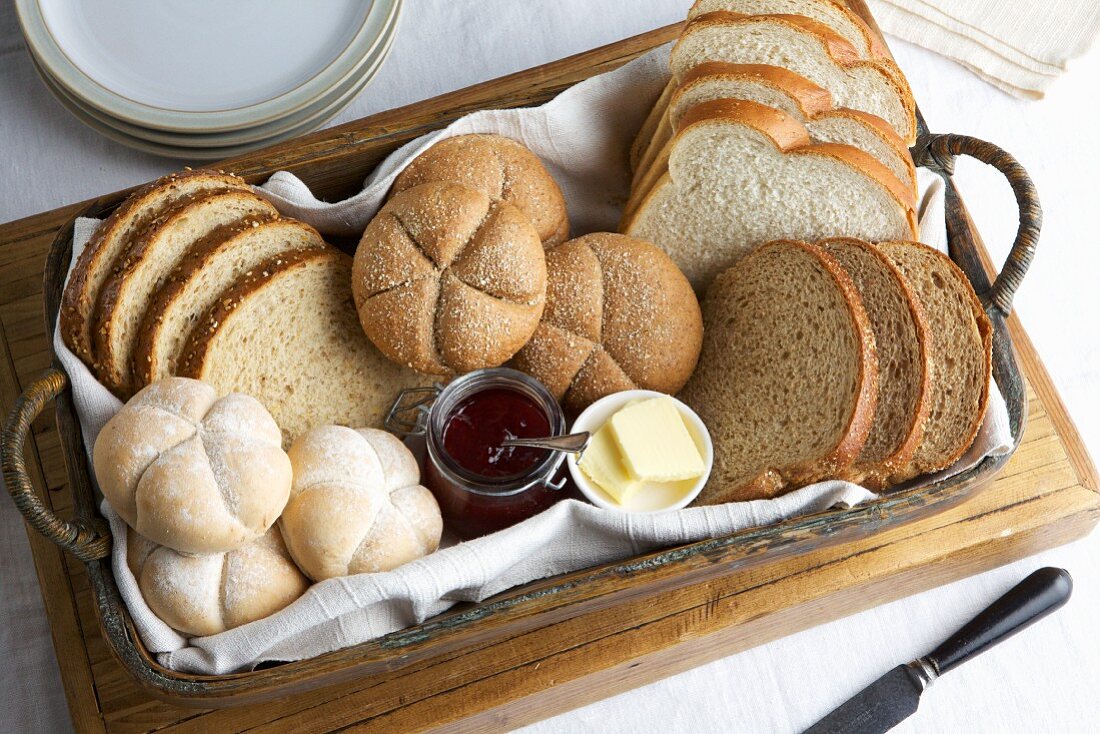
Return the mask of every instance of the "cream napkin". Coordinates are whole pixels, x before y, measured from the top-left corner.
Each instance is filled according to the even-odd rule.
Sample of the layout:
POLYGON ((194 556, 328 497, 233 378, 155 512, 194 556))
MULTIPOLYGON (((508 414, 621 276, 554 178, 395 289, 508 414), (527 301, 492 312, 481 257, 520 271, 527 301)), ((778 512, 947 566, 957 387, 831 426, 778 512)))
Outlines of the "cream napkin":
MULTIPOLYGON (((528 581, 577 570, 667 547, 716 537, 837 506, 851 506, 873 499, 876 495, 851 483, 831 481, 806 487, 776 499, 695 508, 647 515, 629 515, 568 500, 521 524, 486 537, 452 546, 390 572, 333 579, 314 585, 301 599, 275 615, 218 635, 188 639, 169 628, 147 607, 126 564, 125 525, 106 502, 101 505, 115 538, 112 562, 114 575, 144 643, 166 667, 203 675, 248 670, 263 661, 303 659, 368 640, 418 623, 462 601, 478 601, 528 581)), ((631 138, 666 81, 667 48, 655 51, 615 71, 578 84, 541 108, 476 112, 395 152, 369 177, 361 193, 343 202, 325 203, 316 199, 298 178, 279 172, 258 191, 272 199, 282 213, 303 219, 325 232, 360 233, 381 203, 393 177, 418 152, 440 137, 470 132, 497 132, 523 141, 544 160, 564 191, 575 233, 614 229, 629 180, 626 157, 631 138)), ((54 334, 54 349, 73 382, 76 405, 88 447, 119 404, 54 334)), ((994 385, 986 421, 971 451, 944 475, 968 469, 987 455, 1008 452, 1012 444, 1005 404, 994 385)), ((929 174, 923 206, 922 240, 945 249, 942 183, 929 174)), ((93 233, 97 220, 81 219, 74 229, 74 260, 93 233)))
POLYGON ((1053 80, 1066 70, 1068 62, 1086 52, 1100 29, 1100 2, 1094 0, 933 0, 867 0, 876 21, 883 31, 962 63, 986 81, 1009 93, 1022 98, 1039 99, 1053 80))

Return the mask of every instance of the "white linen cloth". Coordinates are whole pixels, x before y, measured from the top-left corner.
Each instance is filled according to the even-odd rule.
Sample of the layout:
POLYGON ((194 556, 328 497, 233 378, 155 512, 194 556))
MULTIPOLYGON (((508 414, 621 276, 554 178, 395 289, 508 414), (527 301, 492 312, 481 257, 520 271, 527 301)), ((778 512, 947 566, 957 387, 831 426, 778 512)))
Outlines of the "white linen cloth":
POLYGON ((1086 52, 1100 30, 1100 3, 1095 0, 961 0, 868 0, 868 5, 877 23, 883 31, 921 46, 961 63, 989 83, 1010 94, 1026 99, 1040 99, 1054 80, 1067 69, 1069 62, 1086 52))
MULTIPOLYGON (((852 506, 875 498, 871 492, 848 482, 830 481, 806 487, 779 498, 645 515, 624 514, 568 499, 517 526, 486 537, 449 547, 390 572, 333 579, 314 585, 302 598, 278 613, 239 628, 208 637, 187 639, 164 624, 145 604, 126 562, 125 525, 104 500, 102 507, 116 539, 112 561, 115 577, 144 643, 166 667, 194 673, 215 674, 248 669, 263 661, 304 659, 407 627, 446 610, 458 601, 478 601, 522 583, 628 557, 659 548, 706 539, 837 506, 852 506)), ((563 189, 575 233, 614 229, 628 184, 626 154, 632 137, 666 80, 667 46, 618 69, 573 87, 540 108, 475 112, 394 152, 369 176, 362 192, 342 202, 322 203, 296 177, 281 171, 259 189, 285 214, 305 220, 327 233, 360 233, 380 205, 395 176, 414 157, 442 137, 472 132, 496 132, 522 141, 541 157, 563 189)), ((55 331, 53 347, 72 379, 75 404, 89 445, 120 404, 69 350, 55 331)), ((1007 452, 1012 444, 1004 402, 994 384, 985 424, 969 453, 943 475, 963 471, 987 455, 1007 452)), ((923 204, 922 239, 945 249, 942 182, 929 174, 923 204)), ((73 262, 90 238, 98 220, 80 219, 75 225, 73 262)))

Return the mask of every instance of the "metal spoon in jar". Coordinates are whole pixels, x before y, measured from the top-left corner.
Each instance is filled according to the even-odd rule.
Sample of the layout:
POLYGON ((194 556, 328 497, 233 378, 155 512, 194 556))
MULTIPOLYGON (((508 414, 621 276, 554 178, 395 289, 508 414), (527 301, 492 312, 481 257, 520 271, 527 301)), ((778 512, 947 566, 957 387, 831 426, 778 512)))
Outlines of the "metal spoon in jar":
POLYGON ((579 454, 584 451, 590 439, 590 433, 585 431, 561 436, 505 439, 501 444, 502 447, 519 447, 538 448, 553 451, 558 451, 573 454, 579 454))

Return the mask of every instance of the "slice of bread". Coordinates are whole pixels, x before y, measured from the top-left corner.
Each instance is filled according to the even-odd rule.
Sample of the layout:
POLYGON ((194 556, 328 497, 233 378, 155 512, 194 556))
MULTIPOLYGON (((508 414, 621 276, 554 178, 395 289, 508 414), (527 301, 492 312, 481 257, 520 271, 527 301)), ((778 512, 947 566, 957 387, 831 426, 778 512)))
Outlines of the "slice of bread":
POLYGON ((823 250, 808 243, 782 240, 764 244, 715 279, 703 304, 704 338, 699 367, 679 396, 697 412, 709 429, 715 448, 712 474, 697 502, 704 505, 772 497, 809 483, 839 476, 858 456, 872 427, 877 391, 877 374, 873 333, 853 283, 841 266, 823 250))
POLYGON ((641 160, 633 182, 631 200, 639 200, 662 172, 660 162, 667 161, 668 143, 685 113, 697 104, 718 99, 742 99, 758 102, 788 113, 805 124, 811 141, 846 144, 864 151, 886 166, 897 178, 916 192, 916 173, 909 149, 893 129, 882 119, 857 110, 834 109, 830 92, 785 68, 763 65, 708 62, 692 69, 672 97, 667 110, 641 160))
POLYGON ((214 304, 223 292, 263 263, 277 255, 297 250, 324 247, 324 239, 311 227, 298 221, 287 219, 262 220, 251 217, 217 230, 193 245, 160 289, 154 295, 139 329, 134 359, 136 388, 176 373, 177 361, 196 323, 214 304))
POLYGON ((893 62, 885 59, 863 60, 853 46, 825 25, 805 17, 790 15, 766 15, 746 16, 723 11, 698 16, 690 22, 671 51, 670 69, 675 80, 682 81, 691 69, 703 63, 717 61, 744 64, 762 64, 787 68, 829 91, 837 107, 861 110, 886 120, 904 141, 911 145, 916 139, 915 103, 904 76, 893 62))
POLYGON ((904 277, 890 259, 871 243, 848 238, 833 238, 817 243, 840 263, 854 283, 869 319, 874 334, 879 375, 877 406, 870 435, 856 461, 842 477, 879 491, 887 486, 900 469, 907 466, 921 441, 930 403, 929 336, 922 307, 904 277))
POLYGON ((101 289, 119 263, 120 258, 132 242, 165 213, 168 208, 185 197, 215 190, 249 190, 248 185, 239 177, 209 170, 187 170, 163 177, 139 189, 128 197, 99 227, 80 255, 71 273, 63 295, 59 318, 60 332, 65 343, 80 359, 90 366, 94 365, 93 342, 93 323, 101 289))
POLYGON ((655 243, 670 255, 698 292, 702 292, 713 277, 758 244, 777 238, 816 240, 831 236, 849 236, 873 240, 915 236, 916 222, 913 194, 882 165, 862 151, 838 144, 811 144, 804 126, 784 112, 753 102, 738 100, 719 100, 695 106, 685 117, 671 149, 667 171, 622 226, 623 233, 655 243))
POLYGON ((844 0, 696 0, 688 15, 689 20, 704 14, 720 11, 732 12, 746 15, 779 14, 804 16, 825 25, 852 45, 862 58, 871 59, 877 58, 888 59, 891 55, 879 37, 854 13, 847 6, 844 0))
POLYGON ((641 158, 645 151, 658 126, 670 99, 677 86, 674 81, 670 79, 662 90, 635 137, 630 150, 628 160, 632 172, 636 172, 639 166, 641 158))
POLYGON ((380 426, 391 404, 403 388, 430 385, 433 379, 391 362, 370 343, 360 327, 351 292, 351 258, 331 247, 286 252, 258 267, 222 295, 193 332, 179 364, 179 374, 210 382, 218 393, 240 392, 253 396, 266 406, 282 430, 285 447, 311 427, 336 424, 352 427, 380 426))
POLYGON ((992 327, 967 277, 950 258, 928 246, 917 242, 883 242, 878 246, 902 272, 920 303, 926 316, 930 341, 930 410, 922 439, 909 465, 900 472, 895 481, 946 468, 962 456, 974 441, 985 415, 992 369, 992 327))
POLYGON ((151 301, 191 246, 214 231, 247 218, 268 219, 277 217, 278 213, 272 205, 249 191, 232 190, 205 194, 177 203, 122 254, 118 268, 103 285, 96 314, 96 325, 93 335, 98 379, 119 397, 126 397, 133 393, 133 356, 139 330, 151 301))

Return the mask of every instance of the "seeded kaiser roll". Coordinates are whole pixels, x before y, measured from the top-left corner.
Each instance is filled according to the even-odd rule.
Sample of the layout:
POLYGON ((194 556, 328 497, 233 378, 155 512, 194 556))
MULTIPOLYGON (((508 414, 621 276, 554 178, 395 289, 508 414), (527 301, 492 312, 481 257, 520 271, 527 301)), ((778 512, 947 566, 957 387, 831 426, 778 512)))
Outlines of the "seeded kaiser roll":
POLYGON ((503 364, 525 344, 536 329, 543 310, 546 290, 546 262, 537 232, 527 217, 511 204, 495 202, 481 192, 451 183, 431 182, 402 191, 389 200, 367 226, 355 255, 352 276, 353 297, 363 330, 380 351, 394 361, 430 375, 451 375, 503 364))
POLYGON ((547 251, 547 298, 543 317, 529 343, 514 357, 513 366, 542 381, 569 412, 578 412, 606 394, 629 389, 649 389, 671 394, 678 392, 694 371, 701 348, 703 327, 699 302, 686 278, 664 251, 647 242, 614 233, 594 233, 571 240, 547 251))

